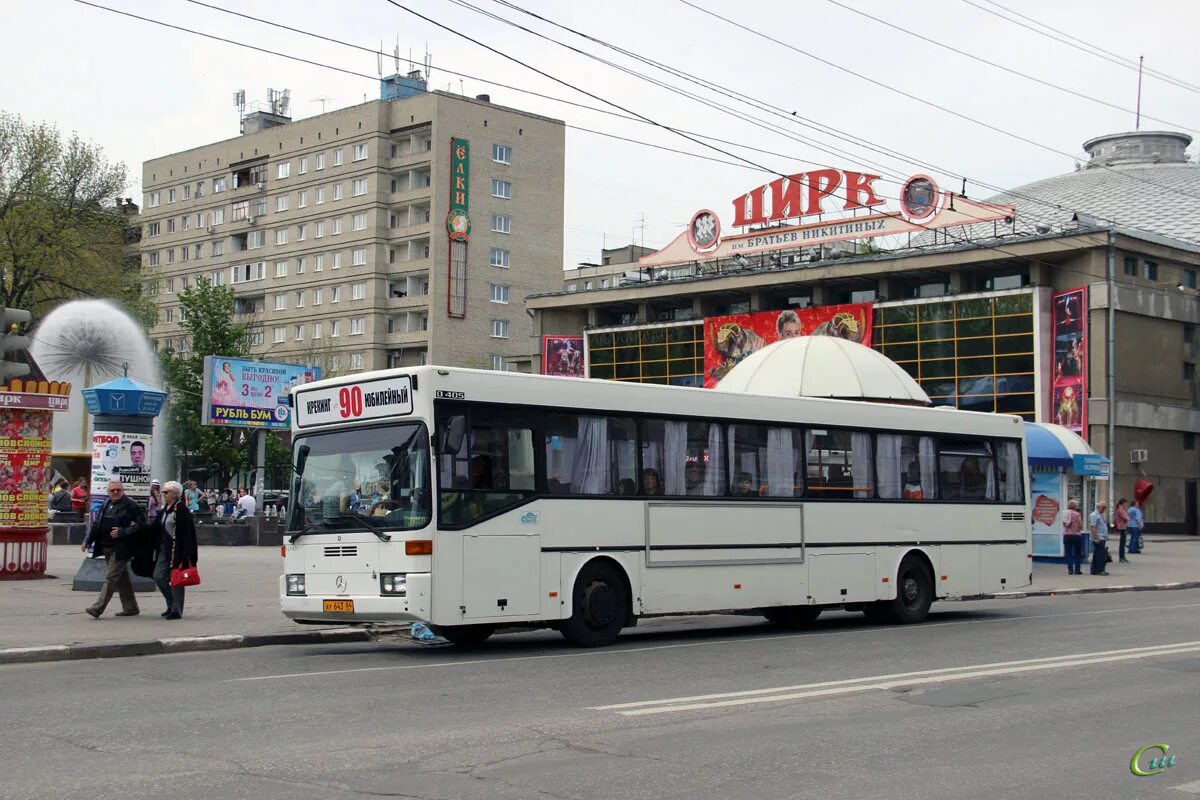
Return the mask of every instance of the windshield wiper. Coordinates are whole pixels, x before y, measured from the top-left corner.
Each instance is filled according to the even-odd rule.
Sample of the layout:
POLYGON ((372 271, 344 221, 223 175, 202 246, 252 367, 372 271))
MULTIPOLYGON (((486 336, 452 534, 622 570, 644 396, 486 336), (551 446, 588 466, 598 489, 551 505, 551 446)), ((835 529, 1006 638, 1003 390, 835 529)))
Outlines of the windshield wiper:
POLYGON ((289 543, 295 543, 298 539, 304 535, 321 529, 321 527, 315 523, 310 523, 302 529, 292 534, 289 538, 289 543))
POLYGON ((327 518, 330 520, 351 520, 361 528, 369 531, 376 535, 380 540, 386 542, 391 540, 391 536, 381 531, 365 519, 353 514, 340 514, 327 518))

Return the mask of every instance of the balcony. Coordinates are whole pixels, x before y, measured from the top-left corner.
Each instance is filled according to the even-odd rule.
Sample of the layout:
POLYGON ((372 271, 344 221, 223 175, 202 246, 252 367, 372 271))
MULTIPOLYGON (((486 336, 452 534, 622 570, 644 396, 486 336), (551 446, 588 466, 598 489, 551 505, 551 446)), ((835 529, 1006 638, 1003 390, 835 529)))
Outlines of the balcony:
POLYGON ((385 340, 387 345, 424 345, 428 343, 429 337, 429 331, 396 331, 398 332, 388 333, 385 340))
POLYGON ((389 169, 393 171, 408 169, 415 166, 420 166, 431 162, 432 150, 420 150, 414 152, 402 153, 390 158, 389 169))

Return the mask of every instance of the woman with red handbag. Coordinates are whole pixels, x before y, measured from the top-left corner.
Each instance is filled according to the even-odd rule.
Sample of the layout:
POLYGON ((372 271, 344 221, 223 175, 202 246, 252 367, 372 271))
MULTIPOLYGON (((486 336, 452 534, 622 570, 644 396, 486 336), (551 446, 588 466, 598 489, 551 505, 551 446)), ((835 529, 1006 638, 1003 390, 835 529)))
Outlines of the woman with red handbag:
POLYGON ((162 486, 163 506, 154 525, 158 538, 158 551, 154 576, 155 582, 167 603, 167 609, 162 616, 169 620, 181 619, 183 610, 185 586, 199 584, 197 542, 193 516, 186 503, 181 500, 183 489, 178 481, 168 481, 162 486))

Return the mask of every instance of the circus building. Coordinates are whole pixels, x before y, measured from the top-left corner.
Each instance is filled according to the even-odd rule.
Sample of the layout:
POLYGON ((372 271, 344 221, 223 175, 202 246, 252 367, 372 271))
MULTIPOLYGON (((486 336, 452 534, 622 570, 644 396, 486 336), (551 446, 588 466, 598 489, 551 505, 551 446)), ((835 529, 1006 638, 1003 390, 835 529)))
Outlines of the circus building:
POLYGON ((1198 379, 1200 308, 1200 164, 1188 160, 1189 135, 1144 131, 1100 136, 1083 144, 1089 160, 1068 172, 1004 191, 984 200, 962 194, 960 182, 923 174, 896 181, 860 171, 817 169, 774 180, 723 203, 705 197, 685 230, 659 250, 631 246, 602 252, 600 262, 566 270, 561 290, 529 296, 527 302, 543 345, 542 371, 613 380, 712 388, 745 359, 772 342, 798 336, 832 336, 871 347, 899 366, 934 404, 974 411, 1013 414, 1075 433, 1097 457, 1110 459, 1094 489, 1078 499, 1134 497, 1135 484, 1154 487, 1147 515, 1151 532, 1198 533, 1200 466, 1200 385, 1198 379), (564 368, 571 352, 583 353, 574 368, 564 368))

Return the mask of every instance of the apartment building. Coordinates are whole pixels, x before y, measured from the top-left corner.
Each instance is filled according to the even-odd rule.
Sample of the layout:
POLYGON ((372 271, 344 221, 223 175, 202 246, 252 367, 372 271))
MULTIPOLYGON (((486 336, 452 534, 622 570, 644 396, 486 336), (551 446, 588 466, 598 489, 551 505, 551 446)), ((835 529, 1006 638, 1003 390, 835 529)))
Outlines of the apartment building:
POLYGON ((375 101, 293 122, 277 116, 236 138, 149 160, 144 164, 141 256, 149 293, 156 297, 160 313, 150 333, 156 346, 186 350, 189 344, 181 326, 180 292, 201 278, 234 289, 237 320, 250 324, 253 355, 269 360, 319 364, 327 375, 428 363, 527 371, 538 346, 522 299, 531 294, 556 290, 562 285, 564 123, 493 104, 483 95, 473 99, 442 92, 419 92, 404 99, 375 101))

